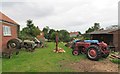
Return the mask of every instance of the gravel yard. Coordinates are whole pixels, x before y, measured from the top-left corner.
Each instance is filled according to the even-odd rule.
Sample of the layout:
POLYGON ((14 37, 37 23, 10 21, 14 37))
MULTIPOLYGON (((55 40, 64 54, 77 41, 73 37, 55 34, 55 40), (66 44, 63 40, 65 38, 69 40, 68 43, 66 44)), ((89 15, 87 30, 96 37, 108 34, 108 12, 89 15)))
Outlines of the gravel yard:
POLYGON ((74 70, 78 72, 118 72, 118 64, 115 64, 110 61, 107 59, 105 59, 101 61, 92 61, 88 59, 84 59, 79 62, 77 62, 65 64, 64 65, 63 67, 69 67, 74 70))

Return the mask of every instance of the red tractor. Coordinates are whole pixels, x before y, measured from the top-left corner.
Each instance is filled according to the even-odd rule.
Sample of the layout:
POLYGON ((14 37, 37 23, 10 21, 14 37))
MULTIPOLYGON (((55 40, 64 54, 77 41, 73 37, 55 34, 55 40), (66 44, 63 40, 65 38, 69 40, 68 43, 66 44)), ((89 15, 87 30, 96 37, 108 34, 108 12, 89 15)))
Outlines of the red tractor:
POLYGON ((101 57, 106 58, 107 58, 110 52, 108 48, 108 45, 107 44, 103 42, 99 42, 98 40, 86 40, 80 41, 81 40, 74 42, 74 44, 72 48, 73 48, 72 54, 75 55, 79 55, 79 53, 84 54, 86 54, 88 59, 92 60, 96 60, 96 61, 100 59, 101 57))

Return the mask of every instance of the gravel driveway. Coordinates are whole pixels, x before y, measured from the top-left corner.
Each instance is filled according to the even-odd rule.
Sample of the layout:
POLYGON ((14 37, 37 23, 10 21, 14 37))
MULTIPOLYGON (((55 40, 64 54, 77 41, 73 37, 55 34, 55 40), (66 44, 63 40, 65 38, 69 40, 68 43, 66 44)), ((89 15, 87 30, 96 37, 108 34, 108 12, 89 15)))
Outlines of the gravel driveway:
POLYGON ((70 68, 78 72, 118 72, 118 64, 115 64, 110 61, 107 59, 106 59, 99 61, 92 61, 88 59, 83 59, 79 62, 70 63, 72 62, 68 63, 65 64, 61 66, 63 67, 68 68, 70 68))

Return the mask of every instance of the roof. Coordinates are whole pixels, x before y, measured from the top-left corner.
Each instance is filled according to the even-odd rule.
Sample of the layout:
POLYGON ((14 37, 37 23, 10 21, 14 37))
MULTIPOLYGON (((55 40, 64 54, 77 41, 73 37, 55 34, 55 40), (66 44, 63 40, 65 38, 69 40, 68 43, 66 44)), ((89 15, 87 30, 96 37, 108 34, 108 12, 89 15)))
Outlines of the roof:
POLYGON ((74 34, 78 35, 80 33, 76 32, 70 32, 70 34, 74 34))
POLYGON ((113 34, 111 32, 119 30, 117 29, 110 29, 108 30, 104 30, 96 31, 88 33, 89 34, 113 34))
POLYGON ((44 32, 42 32, 38 35, 37 36, 38 39, 43 38, 44 38, 44 32))
POLYGON ((0 13, 0 21, 10 23, 16 25, 18 25, 15 21, 10 18, 1 12, 0 13))

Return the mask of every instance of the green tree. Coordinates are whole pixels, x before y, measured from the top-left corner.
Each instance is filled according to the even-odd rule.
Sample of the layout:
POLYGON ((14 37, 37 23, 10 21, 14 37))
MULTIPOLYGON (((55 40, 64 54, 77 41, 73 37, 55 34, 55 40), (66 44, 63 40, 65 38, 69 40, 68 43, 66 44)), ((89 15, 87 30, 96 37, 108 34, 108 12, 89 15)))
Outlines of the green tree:
POLYGON ((78 32, 80 36, 82 34, 79 30, 78 32))
POLYGON ((53 29, 50 29, 48 35, 48 40, 51 40, 49 39, 53 40, 53 38, 51 37, 53 37, 52 34, 52 33, 57 32, 53 29))
POLYGON ((99 23, 94 23, 94 30, 96 31, 100 29, 100 27, 99 23))
POLYGON ((70 36, 68 31, 66 30, 59 30, 61 31, 57 30, 57 31, 53 29, 51 29, 47 26, 43 28, 44 35, 46 39, 50 40, 55 41, 55 33, 58 32, 59 41, 64 41, 65 42, 70 40, 70 36))
POLYGON ((35 37, 40 34, 41 31, 40 30, 37 25, 37 28, 32 22, 32 20, 27 20, 27 24, 25 25, 28 25, 21 30, 23 31, 20 31, 20 38, 25 39, 27 38, 31 38, 35 37))
POLYGON ((95 31, 100 30, 100 26, 99 23, 94 23, 94 26, 90 27, 88 30, 87 29, 85 33, 89 33, 95 31))
POLYGON ((55 41, 56 33, 57 32, 51 32, 53 33, 49 36, 52 36, 49 38, 53 41, 55 41))
POLYGON ((68 31, 66 30, 61 30, 58 32, 60 37, 58 38, 62 41, 67 42, 70 40, 70 36, 68 31))
POLYGON ((49 34, 48 36, 49 30, 50 29, 47 25, 46 27, 44 27, 42 31, 44 32, 44 35, 46 39, 49 39, 49 34))

